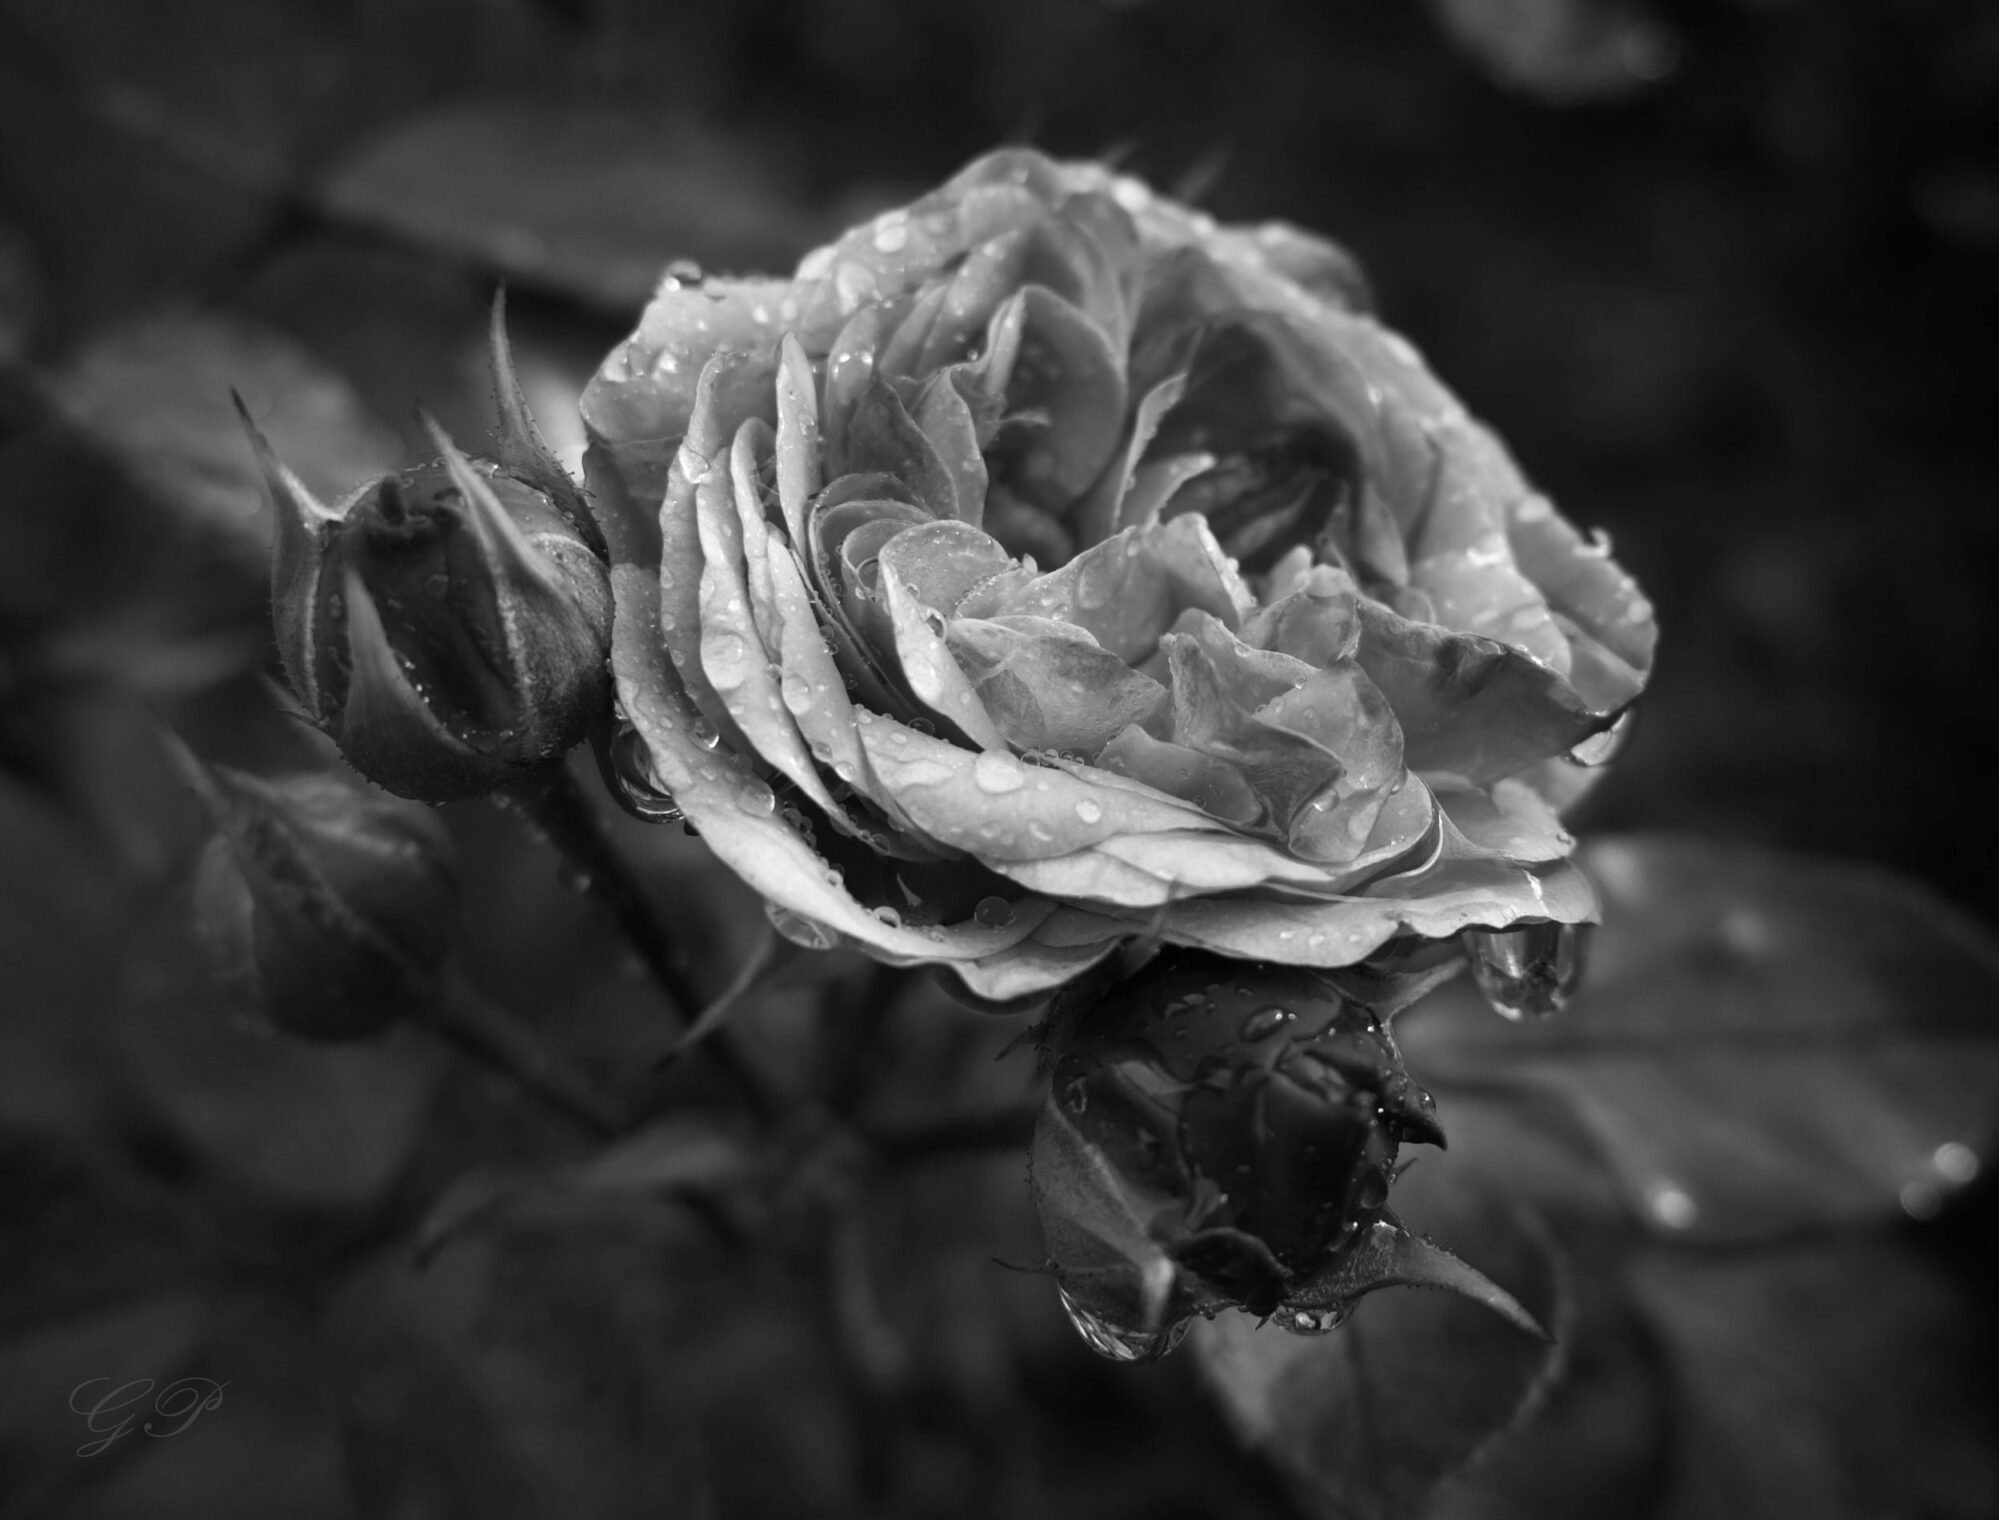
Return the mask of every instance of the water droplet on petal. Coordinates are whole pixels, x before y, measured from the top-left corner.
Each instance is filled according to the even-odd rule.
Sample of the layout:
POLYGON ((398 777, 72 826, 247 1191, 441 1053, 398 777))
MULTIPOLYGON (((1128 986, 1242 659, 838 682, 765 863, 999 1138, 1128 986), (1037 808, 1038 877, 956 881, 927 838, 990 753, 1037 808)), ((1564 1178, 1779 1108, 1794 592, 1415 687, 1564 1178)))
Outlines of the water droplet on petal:
POLYGON ((704 717, 696 716, 690 728, 690 734, 696 744, 706 750, 714 751, 720 743, 720 732, 704 717))
POLYGON ((1013 921, 1015 914, 1014 904, 1001 897, 989 896, 979 900, 974 910, 974 920, 982 926, 996 929, 1005 927, 1013 921))
POLYGON ((766 914, 776 931, 789 941, 806 949, 822 951, 835 949, 839 937, 824 925, 775 903, 765 902, 766 914))
POLYGON ((1582 967, 1582 935, 1577 925, 1540 922, 1498 930, 1466 930, 1464 940, 1478 987, 1495 1011, 1510 1019, 1550 1016, 1564 1006, 1580 979, 1582 967))
POLYGON ((1695 1201, 1685 1190, 1670 1182, 1660 1182, 1648 1189, 1647 1202, 1651 1214, 1659 1224, 1676 1231, 1690 1228, 1696 1221, 1699 1211, 1695 1201))
POLYGON ((875 918, 889 928, 898 929, 902 927, 903 921, 899 910, 889 905, 882 905, 873 909, 872 913, 875 918))
POLYGON ((1240 1038, 1247 1042, 1256 1042, 1273 1036, 1295 1017, 1292 1010, 1276 1005, 1270 1005, 1257 1010, 1246 1017, 1239 1029, 1240 1038))
POLYGON ((702 663, 711 682, 718 692, 732 691, 747 679, 749 668, 749 648, 740 636, 728 632, 704 636, 702 643, 702 663))
POLYGON ((1091 799, 1086 798, 1076 802, 1074 810, 1079 820, 1086 824, 1094 824, 1100 821, 1103 815, 1103 810, 1100 804, 1091 799))
POLYGON ((787 708, 794 714, 802 715, 810 709, 814 701, 814 692, 811 683, 802 675, 795 673, 786 673, 782 678, 780 685, 781 696, 787 708))
POLYGON ((1164 1356, 1176 1347, 1186 1334, 1190 1321, 1183 1319, 1155 1332, 1127 1330, 1112 1324, 1078 1304, 1065 1289, 1057 1289, 1060 1301, 1072 1325, 1092 1350, 1111 1360, 1122 1362, 1153 1360, 1164 1356))
POLYGON ((987 793, 998 795, 1015 791, 1024 785, 1025 779, 1020 766, 1010 757, 994 751, 985 751, 979 755, 973 766, 973 777, 979 788, 987 793))
POLYGON ((772 788, 760 779, 752 778, 745 783, 737 795, 737 805, 746 813, 756 816, 769 816, 776 811, 776 799, 772 788))

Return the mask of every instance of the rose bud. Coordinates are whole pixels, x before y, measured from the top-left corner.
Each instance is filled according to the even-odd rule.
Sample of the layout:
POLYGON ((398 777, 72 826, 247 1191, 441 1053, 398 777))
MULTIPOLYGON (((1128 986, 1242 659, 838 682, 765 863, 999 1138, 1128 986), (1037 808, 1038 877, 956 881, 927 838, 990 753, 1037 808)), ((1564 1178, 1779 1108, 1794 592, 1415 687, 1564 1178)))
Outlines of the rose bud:
POLYGON ((1096 1000, 1065 996, 1046 1029, 1042 1048, 1052 1081, 1037 1127, 1029 1166, 1052 1270, 1072 1321, 1094 1349, 1122 1361, 1162 1355, 1176 1343, 1192 1316, 1237 1307, 1301 1334, 1336 1328, 1360 1296, 1393 1283, 1452 1288, 1539 1333, 1525 1309, 1466 1265, 1402 1226, 1386 1206, 1403 1142, 1444 1143, 1430 1099, 1407 1075, 1386 1021, 1435 977, 1381 978, 1228 960, 1201 952, 1167 951, 1096 1000))
POLYGON ((274 621, 286 675, 308 711, 361 773, 403 796, 434 802, 475 795, 528 779, 575 745, 609 704, 610 593, 601 540, 576 488, 534 433, 511 372, 495 309, 494 365, 502 402, 501 458, 468 458, 431 422, 438 460, 365 485, 331 508, 318 502, 250 429, 280 519, 273 573, 274 621))
MULTIPOLYGON (((982 157, 938 188, 808 254, 789 278, 666 278, 629 339, 606 358, 580 403, 592 440, 585 462, 619 587, 613 659, 628 735, 617 749, 637 809, 685 819, 802 944, 852 944, 889 963, 944 965, 972 997, 999 1004, 1046 994, 1147 938, 1248 960, 1333 969, 1365 962, 1393 940, 1588 922, 1597 906, 1560 816, 1608 756, 1654 662, 1653 608, 1601 539, 1572 527, 1406 341, 1376 318, 1350 260, 1337 246, 1286 225, 1225 226, 1105 167, 1015 150, 982 157)), ((1559 996, 1536 955, 1519 959, 1530 1003, 1559 996)))
POLYGON ((405 1018, 433 996, 436 974, 451 947, 460 894, 451 843, 440 821, 424 808, 387 795, 348 772, 326 770, 267 779, 204 763, 175 746, 183 770, 219 829, 198 866, 194 888, 200 931, 230 980, 272 1025, 288 1034, 322 1041, 368 1037, 405 1018))

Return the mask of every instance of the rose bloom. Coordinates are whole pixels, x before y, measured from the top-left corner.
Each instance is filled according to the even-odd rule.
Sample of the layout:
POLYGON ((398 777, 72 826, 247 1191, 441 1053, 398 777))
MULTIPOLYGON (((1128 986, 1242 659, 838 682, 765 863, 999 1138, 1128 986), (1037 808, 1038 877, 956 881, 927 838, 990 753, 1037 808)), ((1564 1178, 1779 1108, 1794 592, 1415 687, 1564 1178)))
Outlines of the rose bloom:
POLYGON ((1005 1002, 1050 990, 1137 936, 1258 960, 1335 968, 1365 959, 1394 936, 1589 920, 1596 905, 1556 813, 1646 680, 1656 636, 1650 609, 1629 577, 1527 485, 1500 444, 1368 310, 1353 262, 1336 247, 1283 224, 1227 228, 1103 167, 1010 150, 978 160, 940 189, 806 256, 792 279, 669 279, 585 392, 589 484, 613 554, 614 666, 635 787, 670 798, 795 940, 950 967, 974 997, 1005 1002))

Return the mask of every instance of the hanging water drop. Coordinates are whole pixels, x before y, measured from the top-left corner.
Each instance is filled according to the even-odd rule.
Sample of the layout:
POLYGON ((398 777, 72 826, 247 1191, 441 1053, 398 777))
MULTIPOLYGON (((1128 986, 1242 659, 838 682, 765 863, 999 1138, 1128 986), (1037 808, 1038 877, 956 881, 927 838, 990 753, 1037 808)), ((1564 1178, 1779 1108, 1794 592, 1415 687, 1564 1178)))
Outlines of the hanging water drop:
POLYGON ((690 734, 696 744, 705 750, 713 751, 718 747, 720 740, 720 733, 711 722, 704 717, 696 716, 690 727, 690 734))
POLYGON ((1582 971, 1582 938, 1579 926, 1541 921, 1501 930, 1468 929, 1463 937, 1478 987, 1494 1010, 1510 1019, 1546 1017, 1562 1009, 1576 987, 1582 971))
POLYGON ((988 928, 999 929, 1011 924, 1015 915, 1014 905, 1003 897, 989 896, 982 899, 976 904, 973 917, 977 923, 988 928))
POLYGON ((1179 1320, 1158 1331, 1131 1331, 1114 1325, 1080 1305, 1065 1289, 1058 1289, 1059 1299, 1072 1325, 1088 1346, 1100 1355, 1118 1362, 1134 1362, 1159 1359, 1177 1347, 1188 1331, 1190 1320, 1179 1320))
POLYGON ((808 950, 825 951, 835 948, 838 942, 838 936, 822 924, 772 902, 765 902, 766 914, 774 929, 787 940, 808 950))
POLYGON ((659 784, 648 744, 634 727, 623 726, 608 741, 608 763, 605 768, 613 797, 625 811, 647 823, 668 823, 679 821, 683 815, 671 792, 659 784))

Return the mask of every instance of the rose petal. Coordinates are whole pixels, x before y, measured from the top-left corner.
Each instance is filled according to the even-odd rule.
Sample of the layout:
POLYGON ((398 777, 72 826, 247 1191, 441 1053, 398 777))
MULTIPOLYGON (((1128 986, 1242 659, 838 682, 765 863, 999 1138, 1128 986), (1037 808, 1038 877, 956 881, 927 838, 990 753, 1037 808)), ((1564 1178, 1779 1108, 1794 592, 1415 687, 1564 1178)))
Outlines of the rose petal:
POLYGON ((1012 617, 998 620, 954 619, 946 628, 947 643, 1007 742, 1027 750, 1054 750, 1092 760, 1125 725, 1143 722, 1167 703, 1165 687, 1130 668, 1076 625, 1032 617, 1012 617))
POLYGON ((1135 668, 1150 658, 1181 612, 1194 607, 1209 613, 1236 629, 1255 601, 1216 543, 1203 518, 1189 516, 1149 528, 1130 530, 1080 553, 1066 565, 1024 585, 1000 583, 969 596, 959 606, 960 615, 971 617, 1036 616, 1070 622, 1089 631, 1104 647, 1135 668))
POLYGON ((1390 702, 1404 733, 1404 762, 1413 770, 1455 776, 1479 787, 1546 759, 1567 753, 1585 738, 1609 725, 1609 714, 1593 712, 1563 677, 1510 645, 1408 620, 1379 603, 1364 599, 1361 605, 1363 633, 1356 661, 1390 702))
POLYGON ((1156 738, 1134 724, 1115 736, 1095 759, 1099 767, 1190 802, 1217 819, 1241 826, 1252 825, 1264 815, 1264 805, 1240 769, 1224 759, 1156 738))
POLYGON ((975 753, 878 715, 858 714, 861 741, 881 785, 917 829, 933 840, 991 863, 1049 858, 1087 847, 1119 834, 1151 833, 1216 827, 1199 812, 1166 796, 1133 788, 1103 786, 1069 770, 1024 764, 1003 750, 975 753))

